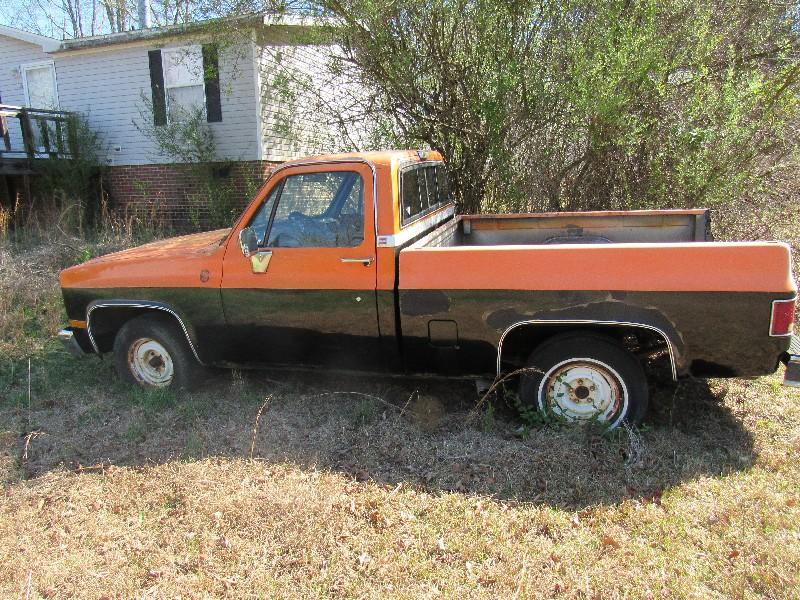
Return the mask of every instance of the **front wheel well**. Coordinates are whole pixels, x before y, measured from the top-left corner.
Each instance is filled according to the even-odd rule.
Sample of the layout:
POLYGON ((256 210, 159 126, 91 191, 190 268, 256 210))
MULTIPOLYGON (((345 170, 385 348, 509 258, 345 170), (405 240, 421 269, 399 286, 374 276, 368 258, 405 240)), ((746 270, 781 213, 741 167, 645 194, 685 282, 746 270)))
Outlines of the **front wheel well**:
POLYGON ((658 359, 665 359, 668 371, 664 376, 675 379, 675 363, 671 344, 666 334, 660 330, 644 324, 560 323, 539 323, 520 323, 508 329, 501 339, 499 346, 497 363, 498 373, 511 371, 524 366, 530 354, 553 336, 567 333, 601 335, 615 340, 641 360, 643 364, 650 364, 656 371, 658 359))
POLYGON ((138 305, 110 304, 91 307, 87 316, 87 328, 90 334, 90 338, 98 353, 106 353, 112 351, 115 338, 124 325, 134 319, 146 315, 156 315, 173 325, 185 336, 196 359, 200 360, 189 333, 180 317, 173 311, 167 307, 156 305, 138 305))

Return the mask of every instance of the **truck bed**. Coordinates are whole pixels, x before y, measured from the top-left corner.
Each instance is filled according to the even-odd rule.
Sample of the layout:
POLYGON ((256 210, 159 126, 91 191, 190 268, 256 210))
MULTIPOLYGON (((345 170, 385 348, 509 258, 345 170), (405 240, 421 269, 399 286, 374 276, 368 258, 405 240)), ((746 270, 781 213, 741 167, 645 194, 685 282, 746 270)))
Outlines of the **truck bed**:
POLYGON ((774 371, 776 358, 786 348, 785 338, 768 338, 772 301, 793 298, 797 291, 790 274, 789 246, 776 242, 707 242, 705 211, 660 211, 644 213, 587 213, 562 215, 464 216, 450 220, 400 252, 398 291, 403 337, 410 354, 432 360, 444 330, 460 349, 459 365, 475 357, 475 365, 487 361, 509 331, 519 323, 624 324, 633 324, 659 332, 668 340, 676 375, 717 376, 743 376, 774 371))
POLYGON ((653 243, 709 241, 711 237, 709 210, 670 210, 648 211, 548 213, 497 215, 472 215, 460 216, 447 226, 440 228, 437 236, 427 238, 426 245, 442 247, 594 243, 625 243, 648 242, 653 243))
POLYGON ((644 211, 631 213, 597 212, 589 213, 457 216, 400 252, 399 289, 549 290, 756 292, 789 292, 796 289, 790 275, 790 253, 787 245, 779 242, 707 242, 707 211, 644 211))

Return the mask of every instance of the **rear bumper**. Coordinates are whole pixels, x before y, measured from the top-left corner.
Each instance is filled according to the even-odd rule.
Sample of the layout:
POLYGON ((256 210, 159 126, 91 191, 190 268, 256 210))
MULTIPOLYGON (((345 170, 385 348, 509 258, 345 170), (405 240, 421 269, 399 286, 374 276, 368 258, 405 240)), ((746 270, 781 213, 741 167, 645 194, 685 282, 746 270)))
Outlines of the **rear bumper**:
POLYGON ((782 361, 786 364, 786 369, 783 384, 789 386, 796 387, 800 387, 800 336, 794 335, 792 337, 790 346, 782 361))
POLYGON ((66 328, 59 331, 57 335, 58 338, 62 343, 67 351, 71 354, 78 357, 83 356, 89 352, 83 348, 79 341, 78 336, 75 335, 75 331, 71 328, 66 328))

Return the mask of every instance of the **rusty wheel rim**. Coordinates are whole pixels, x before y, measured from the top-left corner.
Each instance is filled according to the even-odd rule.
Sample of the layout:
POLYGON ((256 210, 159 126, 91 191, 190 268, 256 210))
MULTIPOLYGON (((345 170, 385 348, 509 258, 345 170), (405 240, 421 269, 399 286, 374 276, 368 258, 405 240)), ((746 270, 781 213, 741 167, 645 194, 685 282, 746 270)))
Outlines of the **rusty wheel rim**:
POLYGON ((129 348, 128 355, 128 362, 132 375, 142 384, 154 387, 166 387, 172 382, 174 375, 174 365, 170 353, 158 342, 149 338, 141 338, 134 341, 129 348))
POLYGON ((560 362, 549 369, 542 378, 538 394, 540 410, 550 410, 556 415, 569 421, 583 421, 594 420, 608 425, 612 428, 617 426, 625 416, 628 406, 628 393, 623 379, 612 367, 598 360, 587 358, 574 358, 560 362))

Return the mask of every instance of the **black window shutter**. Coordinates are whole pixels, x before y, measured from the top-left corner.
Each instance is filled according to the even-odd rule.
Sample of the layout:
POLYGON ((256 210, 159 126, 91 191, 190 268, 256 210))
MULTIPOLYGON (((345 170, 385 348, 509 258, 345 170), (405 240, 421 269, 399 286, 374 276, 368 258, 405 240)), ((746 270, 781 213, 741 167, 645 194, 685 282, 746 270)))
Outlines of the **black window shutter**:
POLYGON ((154 125, 158 126, 167 124, 166 104, 163 69, 161 54, 161 50, 153 50, 148 52, 152 100, 152 105, 154 125))
POLYGON ((204 75, 207 122, 222 122, 222 116, 219 75, 218 48, 215 44, 207 44, 202 46, 203 65, 204 75))

